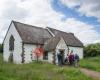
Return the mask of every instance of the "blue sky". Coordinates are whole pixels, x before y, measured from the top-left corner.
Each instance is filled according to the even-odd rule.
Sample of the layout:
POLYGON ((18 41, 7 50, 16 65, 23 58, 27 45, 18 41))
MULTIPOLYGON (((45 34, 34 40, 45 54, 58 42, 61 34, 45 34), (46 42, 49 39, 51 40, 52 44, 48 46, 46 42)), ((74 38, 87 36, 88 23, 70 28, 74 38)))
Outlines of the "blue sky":
POLYGON ((80 13, 75 10, 76 8, 77 10, 79 6, 77 6, 74 8, 70 8, 61 3, 60 0, 53 0, 52 2, 52 6, 55 11, 60 12, 65 15, 64 20, 68 18, 76 18, 78 20, 88 24, 91 25, 95 26, 95 30, 99 33, 100 33, 100 22, 98 22, 97 18, 96 18, 92 16, 87 17, 86 15, 81 15, 80 13))
POLYGON ((0 3, 0 33, 1 31, 0 38, 0 42, 1 44, 5 36, 8 29, 9 25, 11 22, 13 20, 24 23, 37 26, 42 27, 44 28, 48 26, 49 27, 53 28, 67 32, 75 33, 73 34, 81 41, 85 44, 96 43, 96 42, 100 42, 100 0, 1 0, 0 3))

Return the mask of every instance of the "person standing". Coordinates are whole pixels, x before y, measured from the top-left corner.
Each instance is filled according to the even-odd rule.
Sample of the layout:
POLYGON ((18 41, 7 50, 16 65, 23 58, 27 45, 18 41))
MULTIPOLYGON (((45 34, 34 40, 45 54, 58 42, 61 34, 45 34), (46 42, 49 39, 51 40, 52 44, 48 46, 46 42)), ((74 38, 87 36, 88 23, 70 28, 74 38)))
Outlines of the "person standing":
POLYGON ((57 55, 58 61, 58 65, 61 66, 62 66, 62 53, 60 51, 57 55))
POLYGON ((60 53, 59 52, 57 53, 58 65, 60 65, 60 53))
POLYGON ((69 62, 68 57, 69 57, 68 53, 65 58, 65 61, 63 62, 68 63, 69 62))
POLYGON ((69 64, 72 65, 74 61, 74 55, 72 50, 68 58, 69 60, 69 64))
POLYGON ((80 66, 79 65, 78 62, 79 64, 79 56, 76 54, 75 53, 74 60, 75 58, 74 65, 76 67, 80 66))

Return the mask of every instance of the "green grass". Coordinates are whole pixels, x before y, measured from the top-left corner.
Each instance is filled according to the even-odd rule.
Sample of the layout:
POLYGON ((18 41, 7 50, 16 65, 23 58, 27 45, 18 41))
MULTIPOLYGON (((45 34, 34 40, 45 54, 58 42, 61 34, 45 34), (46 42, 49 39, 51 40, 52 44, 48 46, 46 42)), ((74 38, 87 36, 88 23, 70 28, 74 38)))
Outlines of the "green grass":
POLYGON ((88 77, 82 73, 80 71, 78 68, 70 67, 64 67, 62 68, 52 64, 50 64, 39 62, 40 63, 35 62, 27 64, 20 64, 6 63, 2 61, 2 55, 0 55, 0 80, 95 80, 93 79, 89 77, 88 77))
POLYGON ((80 66, 86 68, 96 71, 100 72, 100 56, 96 57, 94 57, 86 58, 80 61, 80 66))

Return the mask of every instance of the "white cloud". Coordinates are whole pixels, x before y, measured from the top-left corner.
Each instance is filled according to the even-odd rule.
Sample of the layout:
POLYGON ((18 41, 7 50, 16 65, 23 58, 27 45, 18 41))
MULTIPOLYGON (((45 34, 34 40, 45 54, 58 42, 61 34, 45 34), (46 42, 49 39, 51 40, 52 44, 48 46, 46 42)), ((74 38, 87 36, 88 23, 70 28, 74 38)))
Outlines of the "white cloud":
POLYGON ((100 21, 100 0, 60 0, 64 5, 70 8, 74 8, 74 7, 79 5, 80 7, 77 9, 75 10, 81 13, 82 15, 91 16, 92 16, 98 19, 99 23, 100 21))
POLYGON ((81 5, 78 11, 81 12, 81 13, 86 15, 87 16, 92 16, 97 18, 99 22, 100 18, 100 0, 84 0, 81 5))
POLYGON ((68 7, 72 8, 78 5, 80 5, 80 0, 60 0, 62 3, 63 4, 67 6, 68 7))
MULTIPOLYGON (((87 24, 77 20, 73 18, 69 18, 64 21, 62 21, 62 19, 64 16, 64 15, 53 10, 51 6, 51 0, 9 0, 11 1, 7 0, 3 0, 6 2, 3 2, 2 7, 4 7, 0 9, 0 12, 2 12, 2 14, 0 14, 0 23, 1 21, 0 26, 4 26, 2 28, 2 34, 0 34, 0 43, 3 40, 5 33, 6 32, 11 20, 13 19, 19 21, 33 25, 44 27, 48 27, 47 26, 61 30, 63 30, 67 32, 71 32, 75 33, 75 34, 81 41, 85 43, 85 44, 94 42, 96 40, 100 39, 100 37, 96 31, 95 31, 93 26, 87 24), (5 4, 10 3, 7 5, 5 4)), ((2 2, 1 0, 0 5, 2 2)))
POLYGON ((100 35, 97 33, 92 25, 87 25, 89 24, 84 23, 73 18, 72 19, 70 18, 68 19, 64 22, 61 24, 59 25, 62 26, 62 30, 69 32, 67 31, 69 31, 74 33, 76 37, 77 36, 83 43, 87 44, 91 43, 99 39, 100 39, 100 35))
POLYGON ((95 43, 100 43, 100 40, 96 40, 96 41, 93 42, 95 43))
POLYGON ((20 21, 24 19, 28 16, 27 10, 26 9, 21 7, 20 5, 19 7, 20 0, 4 0, 0 1, 0 43, 1 43, 4 37, 8 27, 9 27, 9 25, 12 19, 13 20, 19 20, 20 21))

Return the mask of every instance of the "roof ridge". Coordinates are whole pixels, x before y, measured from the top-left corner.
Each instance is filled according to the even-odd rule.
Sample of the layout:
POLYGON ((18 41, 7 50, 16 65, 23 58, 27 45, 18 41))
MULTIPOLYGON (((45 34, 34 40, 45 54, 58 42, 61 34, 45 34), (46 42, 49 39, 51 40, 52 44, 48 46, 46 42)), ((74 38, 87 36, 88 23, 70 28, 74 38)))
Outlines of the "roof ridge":
POLYGON ((68 32, 70 33, 63 31, 59 30, 54 28, 48 27, 45 28, 53 29, 64 33, 71 34, 75 34, 71 32, 68 32))
POLYGON ((13 23, 18 23, 24 25, 26 25, 28 27, 32 27, 44 29, 46 28, 36 26, 29 24, 16 21, 12 20, 13 23))

